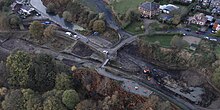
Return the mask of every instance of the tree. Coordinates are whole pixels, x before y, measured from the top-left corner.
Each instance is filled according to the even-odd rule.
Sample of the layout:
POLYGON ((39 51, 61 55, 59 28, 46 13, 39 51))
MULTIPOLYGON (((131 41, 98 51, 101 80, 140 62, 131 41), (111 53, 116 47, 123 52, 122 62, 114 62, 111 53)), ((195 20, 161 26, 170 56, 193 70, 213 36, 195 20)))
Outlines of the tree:
POLYGON ((44 92, 42 91, 47 91, 53 89, 55 85, 55 80, 57 72, 57 69, 54 61, 52 57, 48 55, 44 54, 40 54, 33 58, 33 62, 29 70, 29 87, 33 89, 34 90, 44 92))
POLYGON ((32 22, 32 23, 29 28, 29 32, 35 37, 37 38, 41 38, 43 36, 44 28, 43 23, 42 25, 39 21, 36 21, 32 22))
POLYGON ((36 94, 33 90, 29 89, 22 89, 21 91, 23 95, 24 101, 25 99, 24 105, 25 109, 28 110, 41 110, 42 108, 41 96, 37 93, 36 94))
POLYGON ((60 100, 59 98, 52 96, 51 97, 47 97, 44 102, 43 105, 43 110, 67 110, 60 100))
POLYGON ((10 93, 5 96, 5 100, 2 102, 2 106, 4 110, 24 110, 24 100, 22 92, 19 90, 12 90, 10 93))
POLYGON ((20 20, 18 16, 14 15, 10 17, 9 24, 12 26, 18 26, 20 24, 20 20))
POLYGON ((70 78, 71 78, 71 77, 64 73, 60 73, 62 74, 57 74, 56 79, 56 83, 55 88, 59 90, 63 90, 70 89, 72 85, 72 82, 70 78))
POLYGON ((77 109, 75 110, 88 110, 89 107, 90 109, 91 110, 97 110, 96 104, 97 103, 92 100, 84 100, 82 101, 78 104, 77 105, 75 108, 77 109))
POLYGON ((63 104, 61 98, 62 100, 63 90, 54 90, 56 89, 49 91, 44 93, 42 96, 43 100, 44 98, 43 105, 43 110, 66 110, 66 108, 63 104))
POLYGON ((215 71, 212 77, 212 81, 213 83, 216 87, 220 88, 220 84, 219 86, 220 82, 220 68, 219 66, 216 70, 215 68, 215 71))
POLYGON ((6 30, 10 29, 9 21, 7 15, 5 13, 1 13, 0 11, 0 30, 6 30))
POLYGON ((44 31, 44 33, 43 33, 45 37, 49 38, 54 36, 55 35, 55 31, 57 28, 57 27, 53 25, 49 25, 44 31))
POLYGON ((69 22, 73 21, 72 20, 72 14, 68 11, 64 11, 62 15, 64 19, 65 20, 69 22))
POLYGON ((93 27, 93 31, 96 31, 101 33, 105 31, 106 28, 105 23, 103 20, 96 20, 95 22, 94 20, 93 27))
POLYGON ((217 37, 220 37, 220 30, 218 30, 216 34, 217 37))
POLYGON ((28 75, 28 71, 32 63, 31 60, 30 56, 26 53, 21 51, 17 51, 15 54, 11 54, 7 59, 7 65, 9 68, 10 72, 8 80, 9 84, 13 85, 14 86, 27 86, 29 77, 28 75))
POLYGON ((77 102, 78 104, 80 100, 78 94, 75 90, 68 90, 64 91, 64 92, 62 96, 62 102, 68 107, 66 108, 72 109, 76 106, 77 102))
POLYGON ((177 14, 178 15, 174 15, 172 22, 172 23, 176 25, 180 23, 181 19, 181 16, 177 14))
POLYGON ((56 4, 49 2, 51 3, 47 3, 49 4, 45 7, 47 7, 46 12, 49 13, 55 13, 56 6, 54 5, 56 4))

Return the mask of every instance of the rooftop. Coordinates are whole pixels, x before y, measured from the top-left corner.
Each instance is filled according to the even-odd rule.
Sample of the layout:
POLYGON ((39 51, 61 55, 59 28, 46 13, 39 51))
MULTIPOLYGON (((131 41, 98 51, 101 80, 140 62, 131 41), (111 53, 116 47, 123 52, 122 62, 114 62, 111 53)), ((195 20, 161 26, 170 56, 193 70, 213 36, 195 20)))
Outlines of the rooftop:
POLYGON ((145 2, 143 3, 139 6, 145 10, 152 11, 153 10, 157 10, 159 8, 159 4, 152 2, 145 2))

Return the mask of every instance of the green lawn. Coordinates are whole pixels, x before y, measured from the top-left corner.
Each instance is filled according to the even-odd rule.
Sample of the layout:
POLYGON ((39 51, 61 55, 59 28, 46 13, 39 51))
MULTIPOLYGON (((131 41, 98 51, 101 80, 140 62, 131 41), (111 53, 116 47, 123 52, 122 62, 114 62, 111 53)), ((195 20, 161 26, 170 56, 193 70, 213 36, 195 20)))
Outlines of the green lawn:
POLYGON ((136 34, 140 34, 144 33, 144 30, 141 29, 141 27, 143 24, 143 22, 132 22, 132 23, 125 27, 125 30, 132 33, 136 34))
POLYGON ((148 36, 144 37, 145 41, 152 42, 153 43, 157 41, 159 41, 161 46, 166 47, 170 47, 170 45, 171 47, 170 42, 174 35, 172 34, 160 34, 156 35, 148 36))
POLYGON ((114 12, 115 10, 118 14, 122 14, 126 13, 127 10, 132 9, 137 9, 141 2, 142 3, 146 1, 154 1, 152 0, 118 0, 119 2, 114 1, 111 3, 114 9, 114 12))

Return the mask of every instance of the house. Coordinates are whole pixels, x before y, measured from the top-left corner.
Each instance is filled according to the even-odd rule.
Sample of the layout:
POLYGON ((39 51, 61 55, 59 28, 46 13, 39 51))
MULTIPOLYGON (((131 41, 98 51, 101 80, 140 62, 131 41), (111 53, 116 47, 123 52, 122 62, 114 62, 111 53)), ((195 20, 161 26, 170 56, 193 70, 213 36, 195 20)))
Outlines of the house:
POLYGON ((211 2, 211 0, 199 0, 200 3, 204 6, 209 6, 211 2))
POLYGON ((25 15, 31 15, 31 13, 36 9, 33 8, 29 5, 22 5, 22 7, 20 9, 19 13, 25 15))
POLYGON ((161 20, 159 21, 166 22, 171 22, 173 18, 173 16, 172 15, 164 14, 163 13, 161 14, 157 17, 161 20))
POLYGON ((220 0, 199 0, 200 3, 204 6, 209 6, 213 8, 215 8, 220 7, 220 0))
POLYGON ((207 21, 212 22, 214 18, 213 16, 207 15, 206 14, 207 21))
POLYGON ((211 0, 210 7, 215 8, 216 8, 220 7, 220 0, 211 0))
POLYGON ((160 5, 160 7, 159 7, 161 12, 169 14, 170 13, 173 11, 176 11, 174 10, 179 9, 179 7, 171 4, 167 4, 169 5, 160 5))
POLYGON ((214 14, 220 14, 220 7, 216 7, 218 8, 213 8, 211 12, 214 14))
POLYGON ((190 23, 195 24, 201 25, 201 26, 205 25, 208 19, 203 13, 198 13, 200 14, 196 14, 192 17, 189 17, 188 20, 189 25, 190 23))
POLYGON ((160 11, 159 8, 159 4, 152 2, 145 2, 141 4, 138 9, 142 15, 143 17, 147 17, 150 18, 156 15, 158 15, 159 11, 160 11))
POLYGON ((14 2, 14 4, 13 2, 10 6, 12 10, 12 11, 16 12, 19 11, 22 6, 22 5, 14 2))
POLYGON ((215 32, 216 31, 220 30, 220 19, 217 19, 214 23, 212 28, 215 32))
POLYGON ((24 0, 16 0, 15 2, 18 4, 22 4, 26 1, 24 0))

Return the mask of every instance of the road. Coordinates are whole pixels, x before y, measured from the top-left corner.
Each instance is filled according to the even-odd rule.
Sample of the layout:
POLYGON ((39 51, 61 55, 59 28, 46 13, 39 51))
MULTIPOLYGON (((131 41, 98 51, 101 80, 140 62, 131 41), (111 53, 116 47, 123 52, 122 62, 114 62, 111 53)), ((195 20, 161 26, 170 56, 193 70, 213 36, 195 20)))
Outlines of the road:
MULTIPOLYGON (((106 21, 110 27, 114 29, 120 34, 123 36, 125 36, 123 40, 119 43, 113 47, 107 50, 109 54, 107 56, 107 60, 108 58, 109 57, 114 56, 118 49, 119 49, 125 45, 134 41, 135 39, 136 41, 136 36, 132 36, 132 35, 126 32, 119 28, 114 20, 113 16, 109 10, 110 9, 107 9, 103 1, 101 0, 94 0, 94 1, 101 12, 104 12, 106 16, 106 21)), ((93 43, 94 42, 90 42, 88 38, 84 36, 79 33, 75 32, 72 27, 67 25, 62 18, 56 19, 59 17, 55 16, 51 16, 46 13, 46 8, 45 8, 40 0, 31 0, 30 2, 33 7, 37 9, 38 13, 39 12, 46 17, 47 17, 52 21, 60 25, 61 25, 61 27, 70 31, 77 34, 79 38, 80 39, 76 39, 71 37, 73 40, 78 40, 91 47, 97 51, 104 54, 104 55, 108 54, 103 52, 107 48, 103 48, 98 45, 93 43)), ((146 89, 150 87, 153 88, 152 90, 155 92, 163 94, 162 96, 164 97, 173 103, 180 106, 181 108, 188 109, 195 109, 195 107, 193 105, 189 104, 185 101, 173 96, 165 91, 162 91, 161 89, 153 87, 155 86, 150 84, 146 83, 142 83, 143 85, 147 86, 146 89)), ((104 74, 109 77, 112 77, 112 75, 107 73, 105 73, 98 71, 99 73, 103 75, 104 74)), ((141 83, 141 81, 143 79, 135 79, 135 77, 131 80, 135 80, 137 82, 141 83)), ((61 59, 64 57, 65 59, 65 55, 61 54, 58 58, 61 59)), ((66 37, 70 37, 70 36, 65 35, 65 33, 61 33, 66 37)), ((98 68, 98 70, 102 69, 103 68, 99 68, 100 66, 100 64, 98 68)), ((90 61, 90 63, 94 63, 92 62, 90 61)), ((140 95, 142 95, 141 93, 140 95)))

